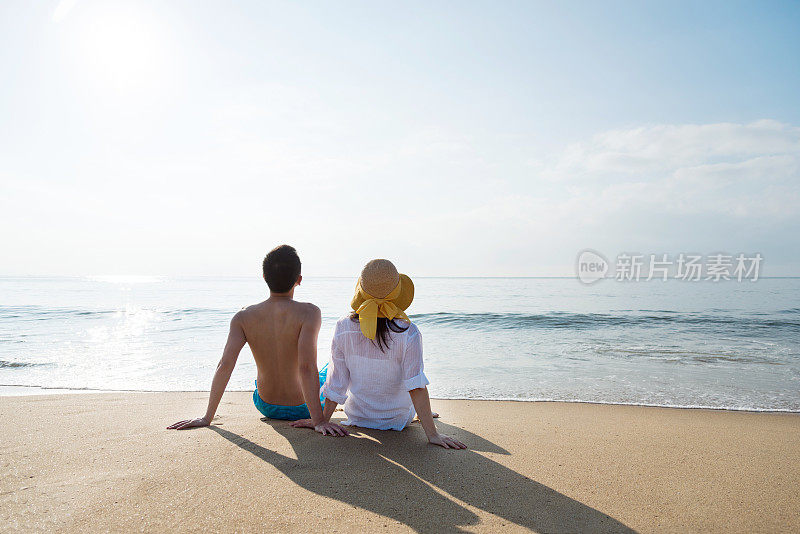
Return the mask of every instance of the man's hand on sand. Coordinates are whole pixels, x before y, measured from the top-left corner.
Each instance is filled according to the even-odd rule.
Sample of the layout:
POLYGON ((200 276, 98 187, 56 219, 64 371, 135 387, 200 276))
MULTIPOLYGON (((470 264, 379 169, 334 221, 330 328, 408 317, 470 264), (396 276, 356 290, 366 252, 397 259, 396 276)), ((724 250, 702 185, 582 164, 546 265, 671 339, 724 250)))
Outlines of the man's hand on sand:
POLYGON ((209 426, 210 422, 204 417, 194 419, 190 420, 186 420, 180 421, 171 425, 166 428, 179 430, 192 428, 209 426))
POLYGON ((299 428, 312 428, 316 431, 324 435, 339 436, 346 436, 350 434, 346 429, 339 425, 331 422, 324 422, 315 426, 311 419, 301 419, 289 423, 292 427, 299 428))
POLYGON ((466 449, 467 447, 463 443, 456 439, 442 434, 438 434, 429 438, 429 443, 440 446, 444 448, 461 449, 466 449))

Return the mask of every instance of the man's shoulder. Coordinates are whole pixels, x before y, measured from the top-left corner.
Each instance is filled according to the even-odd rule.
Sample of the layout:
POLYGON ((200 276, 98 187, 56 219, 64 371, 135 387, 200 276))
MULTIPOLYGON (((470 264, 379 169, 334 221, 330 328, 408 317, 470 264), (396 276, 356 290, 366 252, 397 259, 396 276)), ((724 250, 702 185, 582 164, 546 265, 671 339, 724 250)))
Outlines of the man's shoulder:
POLYGON ((242 307, 239 311, 235 313, 233 317, 233 321, 241 321, 252 315, 259 305, 257 304, 242 307))
POLYGON ((295 312, 302 322, 309 322, 321 320, 321 309, 313 303, 294 301, 293 306, 296 311, 295 312))
POLYGON ((232 322, 237 322, 243 325, 257 326, 259 328, 272 316, 276 314, 283 315, 292 323, 299 325, 307 323, 319 322, 321 319, 321 312, 319 307, 311 303, 294 301, 283 303, 279 309, 269 305, 266 301, 244 307, 234 315, 232 322))
POLYGON ((298 309, 310 314, 320 314, 321 312, 320 308, 316 305, 310 302, 306 302, 294 301, 298 309))

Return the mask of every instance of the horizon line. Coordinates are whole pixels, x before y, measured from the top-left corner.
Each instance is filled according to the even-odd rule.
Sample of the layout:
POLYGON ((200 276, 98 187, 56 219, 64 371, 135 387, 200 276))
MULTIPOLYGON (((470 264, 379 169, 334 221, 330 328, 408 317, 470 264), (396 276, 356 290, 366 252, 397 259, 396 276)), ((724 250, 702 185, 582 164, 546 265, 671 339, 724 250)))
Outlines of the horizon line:
MULTIPOLYGON (((90 275, 14 275, 0 274, 0 279, 28 278, 33 279, 101 279, 105 278, 112 279, 116 278, 145 279, 256 279, 263 281, 260 277, 255 277, 248 275, 140 275, 128 274, 124 275, 118 274, 113 275, 109 274, 101 275, 94 274, 90 275)), ((532 276, 510 275, 460 275, 456 276, 436 275, 415 275, 414 279, 579 279, 577 275, 567 276, 532 276)), ((311 276, 312 279, 354 279, 358 276, 326 275, 311 276)), ((800 275, 789 275, 787 276, 759 276, 758 279, 799 279, 800 275)), ((661 280, 649 280, 643 279, 630 282, 663 281, 661 280)), ((614 277, 605 277, 604 280, 614 280, 614 277)), ((726 281, 737 281, 733 279, 726 281)))

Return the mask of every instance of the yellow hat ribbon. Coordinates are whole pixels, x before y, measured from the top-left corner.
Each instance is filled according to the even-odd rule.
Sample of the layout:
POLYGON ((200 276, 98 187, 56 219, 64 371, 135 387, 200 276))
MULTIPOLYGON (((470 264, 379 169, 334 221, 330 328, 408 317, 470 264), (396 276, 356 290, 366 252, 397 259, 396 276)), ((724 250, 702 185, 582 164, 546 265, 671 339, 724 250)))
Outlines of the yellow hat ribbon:
POLYGON ((409 320, 405 312, 401 309, 392 301, 401 294, 401 282, 384 298, 377 298, 364 291, 359 281, 357 289, 357 294, 364 300, 356 311, 359 316, 360 329, 367 339, 374 339, 376 335, 377 322, 377 318, 381 317, 389 319, 394 319, 398 318, 407 321, 409 320))

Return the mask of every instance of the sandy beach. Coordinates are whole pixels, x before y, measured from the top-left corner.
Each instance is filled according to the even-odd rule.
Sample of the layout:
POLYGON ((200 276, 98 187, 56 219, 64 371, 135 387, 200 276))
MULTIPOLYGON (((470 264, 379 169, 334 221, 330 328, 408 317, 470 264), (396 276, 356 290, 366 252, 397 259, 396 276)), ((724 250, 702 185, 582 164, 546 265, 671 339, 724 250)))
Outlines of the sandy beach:
POLYGON ((311 431, 293 429, 284 421, 261 421, 247 392, 227 392, 212 428, 168 432, 164 427, 178 419, 203 413, 206 393, 111 393, 92 395, 56 395, 0 398, 0 414, 4 423, 0 517, 4 531, 298 531, 348 532, 370 530, 440 532, 510 530, 546 532, 795 532, 800 528, 800 419, 797 415, 579 404, 433 400, 440 429, 468 444, 469 451, 451 451, 427 445, 418 422, 401 433, 357 430, 348 438, 323 437, 311 431))

